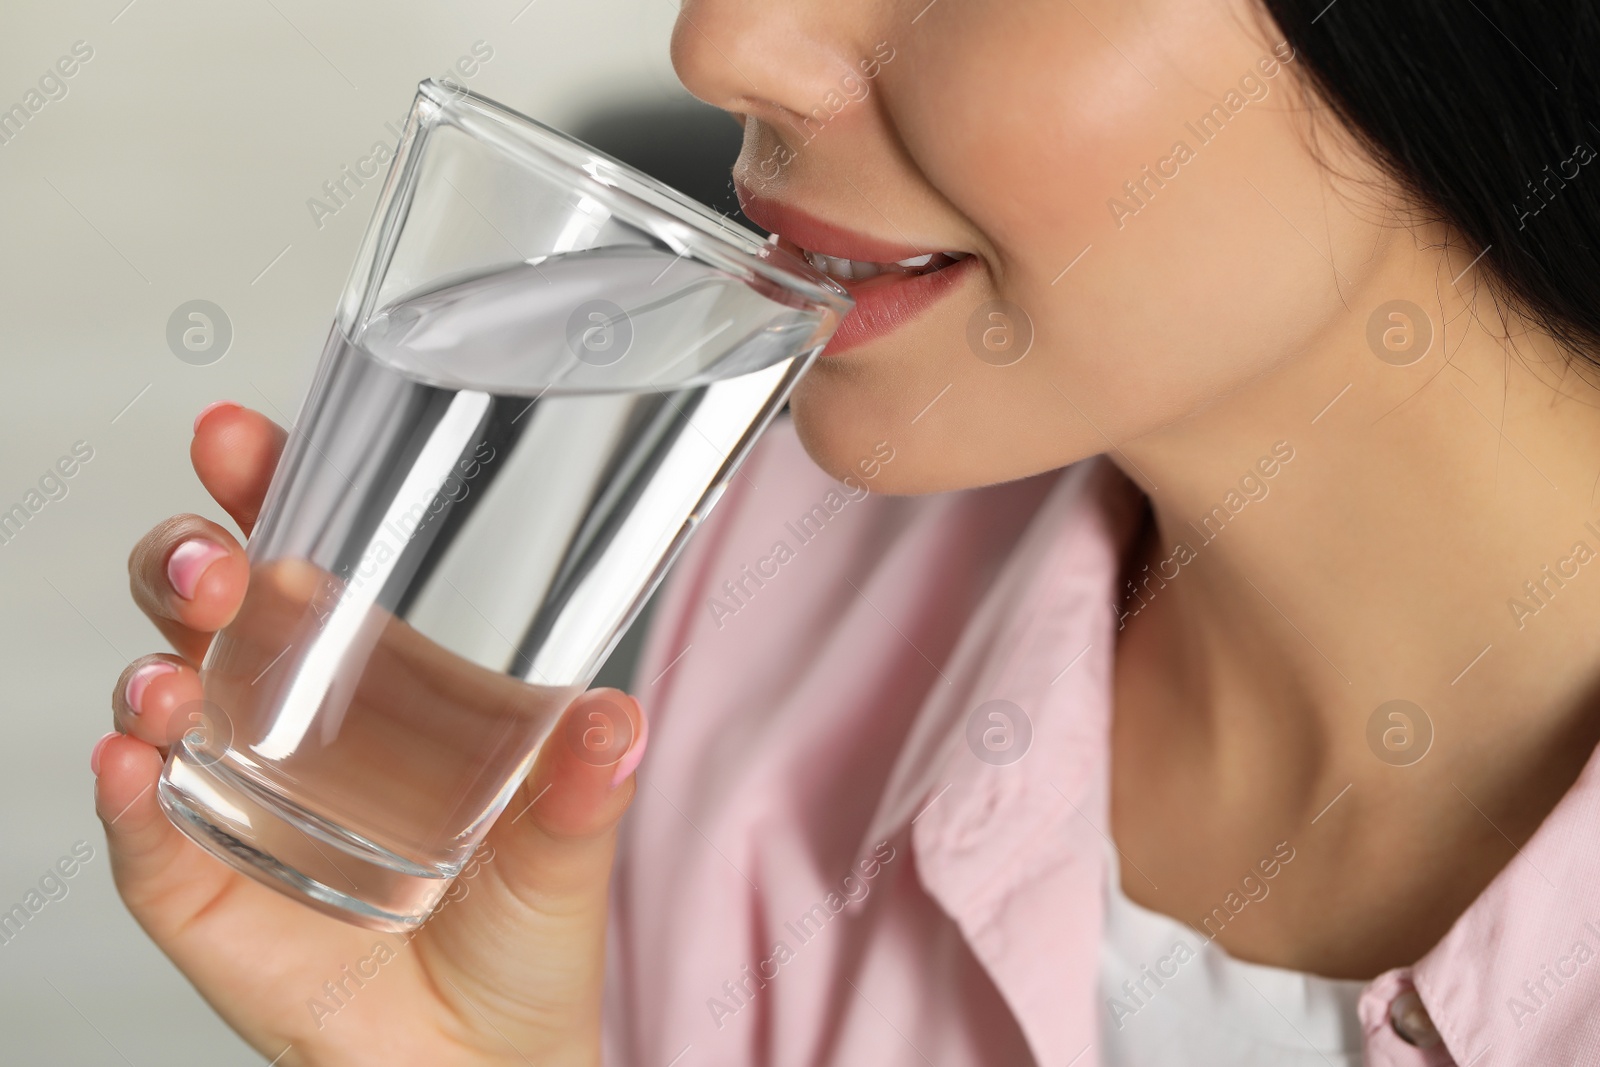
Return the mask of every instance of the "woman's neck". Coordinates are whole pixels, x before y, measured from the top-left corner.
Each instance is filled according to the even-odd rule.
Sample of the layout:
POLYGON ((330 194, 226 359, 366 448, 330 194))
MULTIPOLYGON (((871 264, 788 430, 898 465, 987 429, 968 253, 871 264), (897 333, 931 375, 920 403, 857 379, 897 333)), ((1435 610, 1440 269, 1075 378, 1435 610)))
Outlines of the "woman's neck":
MULTIPOLYGON (((1155 845, 1138 823, 1155 798, 1128 791, 1165 773, 1165 800, 1246 825, 1258 836, 1310 835, 1313 824, 1405 814, 1459 838, 1452 877, 1477 889, 1506 861, 1505 840, 1521 843, 1574 779, 1600 731, 1588 697, 1600 674, 1591 636, 1600 626, 1600 396, 1541 334, 1525 333, 1509 345, 1469 258, 1418 250, 1362 292, 1345 293, 1350 312, 1332 322, 1314 351, 1173 429, 1122 445, 1118 462, 1151 493, 1155 530, 1127 576, 1114 754, 1124 781, 1112 792, 1118 833, 1155 845), (1368 340, 1374 310, 1408 300, 1428 323, 1379 316, 1377 349, 1368 340), (1432 324, 1428 354, 1405 367, 1406 347, 1432 324), (1473 296, 1493 330, 1470 314, 1473 296)), ((1354 975, 1416 945, 1309 946, 1264 922, 1243 953, 1354 975)), ((1360 833, 1340 845, 1346 859, 1392 864, 1413 835, 1360 833)), ((1167 883, 1183 883, 1180 848, 1167 883)))

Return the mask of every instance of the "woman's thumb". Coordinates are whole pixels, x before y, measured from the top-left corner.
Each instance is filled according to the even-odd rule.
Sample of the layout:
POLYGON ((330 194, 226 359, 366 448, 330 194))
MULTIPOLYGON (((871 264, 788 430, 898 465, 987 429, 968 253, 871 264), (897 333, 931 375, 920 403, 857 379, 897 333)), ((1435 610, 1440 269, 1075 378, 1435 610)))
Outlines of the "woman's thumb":
POLYGON ((574 1010, 598 1005, 610 873, 618 823, 635 791, 633 775, 644 752, 648 732, 642 708, 634 698, 614 689, 598 689, 577 698, 543 746, 531 774, 491 831, 477 861, 466 869, 426 930, 437 947, 444 950, 457 979, 503 998, 509 989, 530 1005, 566 1000, 574 1010), (481 898, 458 910, 451 903, 469 894, 481 898), (507 945, 506 935, 512 931, 523 944, 507 945))
POLYGON ((543 746, 532 772, 487 839, 500 877, 530 903, 590 892, 597 877, 604 880, 610 872, 612 833, 634 794, 632 775, 644 753, 648 731, 641 706, 633 697, 614 689, 596 689, 576 698, 543 746))

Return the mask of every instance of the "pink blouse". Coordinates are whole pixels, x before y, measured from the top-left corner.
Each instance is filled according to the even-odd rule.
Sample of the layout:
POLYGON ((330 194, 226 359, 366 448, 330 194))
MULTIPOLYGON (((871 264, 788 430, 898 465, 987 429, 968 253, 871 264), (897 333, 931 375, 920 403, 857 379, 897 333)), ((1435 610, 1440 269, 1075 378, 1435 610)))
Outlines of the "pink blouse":
MULTIPOLYGON (((1143 506, 1137 490, 1104 458, 1013 484, 923 498, 873 495, 870 482, 894 457, 888 441, 842 486, 814 467, 786 421, 766 435, 676 569, 660 603, 633 688, 651 716, 651 739, 615 873, 606 1016, 607 1062, 617 1067, 1015 1065, 1094 1067, 1105 1008, 1096 992, 1107 873, 1110 688, 1119 561, 1143 506)), ((1600 762, 1595 759, 1522 851, 1422 960, 1371 981, 1359 999, 1369 1065, 1401 1067, 1600 1064, 1600 762)))

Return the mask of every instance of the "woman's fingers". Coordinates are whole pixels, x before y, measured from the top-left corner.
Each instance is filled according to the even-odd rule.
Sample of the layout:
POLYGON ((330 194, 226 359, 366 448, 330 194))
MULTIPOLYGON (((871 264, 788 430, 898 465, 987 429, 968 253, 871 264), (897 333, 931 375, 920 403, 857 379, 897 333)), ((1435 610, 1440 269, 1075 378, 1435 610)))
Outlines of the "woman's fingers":
MULTIPOLYGON (((136 901, 160 901, 156 914, 182 917, 186 904, 211 899, 235 874, 188 843, 160 811, 154 788, 163 762, 160 751, 196 725, 194 712, 205 696, 196 669, 215 631, 230 623, 243 600, 250 575, 241 544, 219 524, 192 514, 165 520, 138 542, 129 557, 130 587, 136 604, 160 629, 179 654, 145 656, 129 665, 115 683, 112 700, 114 721, 121 732, 103 739, 93 752, 97 809, 105 823, 119 882, 136 914, 145 920, 136 901)), ((205 488, 247 532, 256 518, 286 435, 261 414, 225 402, 208 406, 197 416, 190 456, 205 488)))
POLYGON ((213 633, 231 621, 244 598, 250 570, 242 547, 222 526, 195 515, 179 515, 160 524, 138 541, 129 558, 130 586, 135 604, 153 621, 183 658, 195 664, 202 658, 213 633))
POLYGON ((631 776, 645 750, 648 729, 638 700, 616 689, 596 689, 576 699, 542 749, 535 768, 521 791, 523 807, 507 809, 508 821, 493 834, 500 878, 532 907, 558 906, 573 897, 587 895, 596 875, 609 879, 612 835, 634 794, 631 776))
POLYGON ((116 733, 102 740, 90 760, 96 776, 96 811, 104 825, 116 884, 131 912, 153 937, 163 943, 242 877, 194 846, 172 825, 160 808, 155 787, 164 760, 152 746, 132 737, 116 733))
POLYGON ((523 1022, 536 1032, 555 1018, 577 1030, 597 1022, 588 1017, 598 1010, 607 910, 607 892, 618 823, 634 793, 632 774, 644 752, 647 728, 639 702, 616 690, 601 688, 576 700, 543 748, 531 775, 491 832, 475 869, 469 868, 446 901, 477 895, 470 907, 444 906, 429 925, 424 957, 431 968, 444 967, 459 987, 458 1014, 470 1021, 474 1004, 502 1004, 508 1026, 523 1022), (517 930, 517 946, 506 945, 504 931, 517 930))
POLYGON ((203 724, 200 715, 204 693, 197 670, 176 656, 160 654, 139 658, 126 668, 115 684, 112 701, 114 726, 120 731, 156 747, 169 747, 185 734, 203 724))
MULTIPOLYGON (((116 682, 111 703, 118 732, 106 736, 92 752, 91 767, 96 776, 96 809, 105 825, 117 882, 132 912, 159 940, 234 886, 242 877, 189 843, 160 810, 155 788, 163 763, 160 751, 197 724, 194 713, 204 695, 196 669, 215 631, 230 623, 243 599, 249 580, 249 566, 240 543, 219 524, 195 515, 179 515, 160 524, 138 542, 129 557, 130 586, 135 602, 171 642, 179 655, 151 655, 130 663, 116 682)), ((229 403, 208 406, 196 420, 191 456, 207 491, 247 530, 255 520, 284 439, 284 432, 263 416, 229 403)))
POLYGON ((191 443, 191 462, 204 487, 241 527, 247 537, 258 516, 275 467, 286 440, 286 431, 262 414, 229 402, 220 402, 204 409, 196 420, 194 437, 191 443))
MULTIPOLYGON (((237 1031, 266 1056, 280 1056, 290 1035, 307 1032, 305 1002, 343 962, 355 959, 371 945, 371 933, 322 916, 242 874, 197 846, 173 825, 161 808, 156 789, 163 763, 159 751, 134 737, 112 733, 96 747, 90 763, 96 775, 95 808, 104 826, 114 879, 126 906, 139 924, 237 1031)), ((355 1062, 345 1059, 297 1058, 295 1062, 355 1062)))
MULTIPOLYGON (((129 557, 130 586, 136 605, 152 620, 184 659, 197 664, 203 656, 213 633, 231 622, 242 603, 249 578, 248 563, 240 543, 219 524, 195 515, 179 515, 160 524, 139 540, 129 557)), ((225 402, 204 409, 196 421, 191 457, 204 486, 248 534, 258 514, 285 438, 283 431, 259 413, 225 402)))

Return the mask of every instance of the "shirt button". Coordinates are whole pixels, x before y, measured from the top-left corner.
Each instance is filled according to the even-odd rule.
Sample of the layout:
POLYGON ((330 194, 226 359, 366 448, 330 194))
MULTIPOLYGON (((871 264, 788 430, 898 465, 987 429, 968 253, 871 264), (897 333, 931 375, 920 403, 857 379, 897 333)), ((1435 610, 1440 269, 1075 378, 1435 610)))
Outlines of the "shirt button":
POLYGON ((1389 1014, 1392 1028, 1402 1040, 1416 1047, 1426 1049, 1436 1047, 1441 1041, 1441 1037, 1425 1009, 1420 997, 1414 990, 1405 990, 1391 1002, 1389 1014))

